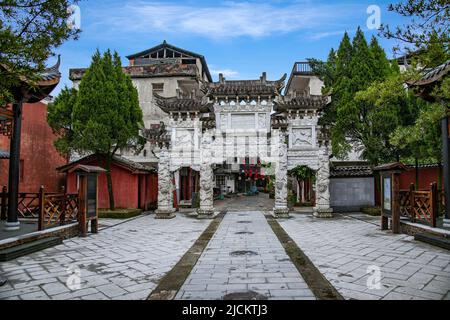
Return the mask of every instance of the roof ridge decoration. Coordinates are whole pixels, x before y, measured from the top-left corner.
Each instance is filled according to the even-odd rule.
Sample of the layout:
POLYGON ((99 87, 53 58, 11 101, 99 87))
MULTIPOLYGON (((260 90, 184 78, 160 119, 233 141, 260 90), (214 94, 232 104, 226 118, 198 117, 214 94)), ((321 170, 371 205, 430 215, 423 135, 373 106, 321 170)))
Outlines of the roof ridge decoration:
POLYGON ((279 80, 271 81, 267 80, 266 75, 264 71, 259 79, 247 80, 226 80, 223 76, 223 74, 219 74, 219 81, 209 83, 201 80, 201 89, 207 97, 226 96, 238 97, 257 96, 280 96, 285 84, 287 76, 286 72, 279 80))

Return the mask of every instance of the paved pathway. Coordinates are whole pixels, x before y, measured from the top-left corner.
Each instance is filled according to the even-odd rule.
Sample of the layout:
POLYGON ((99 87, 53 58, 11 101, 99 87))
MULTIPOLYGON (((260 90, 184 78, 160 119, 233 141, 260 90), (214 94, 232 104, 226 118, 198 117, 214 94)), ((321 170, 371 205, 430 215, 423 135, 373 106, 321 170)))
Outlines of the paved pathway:
POLYGON ((257 195, 252 196, 242 195, 236 195, 230 198, 226 198, 223 200, 214 200, 214 206, 217 211, 227 210, 232 211, 265 211, 272 210, 274 206, 274 199, 270 199, 268 193, 263 193, 261 192, 257 195))
POLYGON ((100 224, 101 229, 98 235, 91 235, 86 238, 73 238, 65 241, 60 245, 4 263, 0 263, 0 273, 8 279, 9 283, 0 288, 0 299, 145 299, 155 287, 160 278, 173 267, 208 225, 211 220, 199 220, 185 217, 179 214, 176 218, 169 220, 156 220, 153 215, 136 218, 123 223, 117 223, 121 220, 101 219, 100 224), (68 267, 77 267, 81 273, 81 288, 77 290, 70 290, 66 284, 69 277, 77 274, 77 270, 73 269, 68 272, 68 267))
POLYGON ((253 291, 271 299, 314 299, 314 296, 290 259, 270 227, 261 211, 244 211, 240 212, 228 212, 180 290, 177 295, 176 299, 220 299, 227 294, 253 291))
POLYGON ((396 235, 379 229, 379 217, 371 217, 360 215, 352 216, 338 215, 332 219, 318 219, 306 214, 292 214, 293 219, 279 221, 283 228, 341 294, 348 299, 450 299, 450 252, 433 246, 416 241, 410 236, 402 234, 396 235), (381 272, 381 289, 368 289, 367 282, 370 276, 367 272, 369 266, 379 267, 381 272))

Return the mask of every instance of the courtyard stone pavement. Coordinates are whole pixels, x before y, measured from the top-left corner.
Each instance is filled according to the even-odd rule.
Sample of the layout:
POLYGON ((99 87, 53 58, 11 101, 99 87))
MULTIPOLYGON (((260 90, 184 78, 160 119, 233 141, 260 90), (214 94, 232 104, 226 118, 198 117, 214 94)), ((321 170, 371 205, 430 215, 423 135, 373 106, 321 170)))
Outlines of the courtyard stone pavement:
POLYGON ((240 211, 227 213, 207 246, 177 295, 175 299, 221 299, 227 294, 255 292, 269 299, 297 299, 310 300, 315 298, 302 277, 288 256, 267 222, 262 211, 240 211))
POLYGON ((91 299, 95 300, 110 299, 146 299, 158 282, 179 260, 206 228, 211 220, 198 220, 178 214, 173 220, 156 220, 153 215, 146 215, 125 221, 110 219, 100 219, 100 232, 95 235, 90 235, 86 238, 73 238, 66 240, 60 245, 7 262, 0 263, 0 273, 8 279, 8 283, 0 288, 0 299, 91 299), (76 278, 80 274, 80 289, 70 290, 66 283, 77 285, 76 278))
POLYGON ((379 225, 379 217, 371 217, 362 214, 350 215, 336 214, 335 218, 329 219, 319 219, 307 214, 291 214, 292 218, 280 221, 280 224, 320 271, 346 299, 388 299, 392 300, 431 299, 435 300, 450 299, 450 252, 446 250, 416 241, 412 236, 401 234, 395 235, 388 231, 381 231, 379 225), (379 290, 373 286, 373 273, 368 273, 368 268, 375 269, 377 266, 381 274, 381 286, 379 290))

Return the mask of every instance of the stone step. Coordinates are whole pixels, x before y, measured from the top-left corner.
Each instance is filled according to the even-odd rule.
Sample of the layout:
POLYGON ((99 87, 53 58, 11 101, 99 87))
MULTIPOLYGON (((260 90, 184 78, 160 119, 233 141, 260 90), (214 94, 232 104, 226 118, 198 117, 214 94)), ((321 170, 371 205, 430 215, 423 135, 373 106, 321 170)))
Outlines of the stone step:
POLYGON ((62 239, 59 237, 49 237, 47 238, 41 239, 12 247, 0 250, 0 262, 4 262, 32 253, 54 246, 62 243, 62 239))
POLYGON ((450 239, 448 239, 441 237, 425 233, 419 233, 414 235, 415 240, 417 240, 423 242, 442 248, 449 250, 450 250, 450 239))

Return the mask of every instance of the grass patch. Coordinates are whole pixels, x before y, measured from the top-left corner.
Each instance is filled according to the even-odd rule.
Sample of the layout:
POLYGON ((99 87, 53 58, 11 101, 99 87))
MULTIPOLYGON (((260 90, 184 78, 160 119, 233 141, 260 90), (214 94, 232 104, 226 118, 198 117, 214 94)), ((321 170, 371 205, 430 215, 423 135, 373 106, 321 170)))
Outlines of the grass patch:
POLYGON ((99 209, 99 218, 103 218, 122 219, 126 219, 134 217, 139 215, 143 212, 142 211, 141 209, 117 209, 113 210, 105 209, 99 209))
POLYGON ((369 206, 371 207, 363 207, 359 210, 363 213, 367 214, 371 216, 380 216, 381 214, 381 208, 379 207, 373 206, 369 206))

